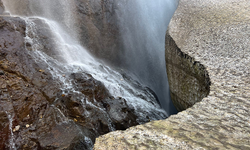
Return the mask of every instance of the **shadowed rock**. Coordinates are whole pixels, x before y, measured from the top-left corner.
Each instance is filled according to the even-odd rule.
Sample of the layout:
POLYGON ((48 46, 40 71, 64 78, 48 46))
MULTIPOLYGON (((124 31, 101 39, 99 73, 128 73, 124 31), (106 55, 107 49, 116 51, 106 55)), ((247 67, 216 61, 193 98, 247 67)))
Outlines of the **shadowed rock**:
MULTIPOLYGON (((53 37, 48 26, 43 19, 32 18, 28 21, 17 17, 0 16, 0 21, 0 117, 0 132, 2 136, 0 138, 0 149, 8 149, 12 148, 23 149, 76 149, 80 148, 87 149, 91 149, 96 137, 114 130, 123 130, 131 126, 137 125, 142 122, 148 122, 150 118, 163 118, 167 115, 162 111, 156 112, 152 112, 152 116, 138 116, 132 106, 127 104, 127 102, 124 98, 112 96, 105 87, 103 83, 93 78, 92 75, 82 72, 72 72, 63 67, 63 62, 54 50, 55 48, 53 37), (39 52, 44 53, 44 56, 50 56, 45 61, 43 57, 39 57, 39 52), (35 30, 30 31, 30 27, 36 27, 35 30), (32 26, 28 24, 32 21, 32 26), (71 88, 66 88, 69 84, 71 88), (67 84, 63 83, 64 80, 67 84)), ((136 83, 138 89, 142 91, 147 92, 146 88, 144 89, 136 83)), ((150 91, 152 102, 156 99, 150 91)))
POLYGON ((1 37, 0 42, 0 86, 0 115, 1 125, 0 132, 2 136, 0 138, 0 149, 6 149, 14 146, 20 149, 57 149, 55 148, 63 149, 72 146, 77 148, 77 142, 84 147, 90 148, 96 137, 100 135, 111 131, 115 129, 124 129, 130 126, 138 124, 134 111, 128 107, 125 99, 116 99, 111 96, 105 87, 101 82, 96 80, 90 75, 83 73, 77 73, 69 74, 69 78, 72 82, 78 92, 70 91, 62 91, 60 81, 54 78, 48 70, 47 64, 41 61, 33 59, 32 51, 24 49, 27 45, 24 40, 26 27, 25 23, 21 18, 4 17, 0 17, 0 33, 1 37), (15 126, 21 126, 17 131, 14 130, 15 126), (10 145, 10 140, 13 140, 14 145, 10 145), (77 139, 86 139, 83 141, 77 141, 77 139), (10 128, 10 121, 12 125, 10 128))
POLYGON ((0 1, 0 13, 1 15, 4 11, 4 6, 1 0, 0 1))

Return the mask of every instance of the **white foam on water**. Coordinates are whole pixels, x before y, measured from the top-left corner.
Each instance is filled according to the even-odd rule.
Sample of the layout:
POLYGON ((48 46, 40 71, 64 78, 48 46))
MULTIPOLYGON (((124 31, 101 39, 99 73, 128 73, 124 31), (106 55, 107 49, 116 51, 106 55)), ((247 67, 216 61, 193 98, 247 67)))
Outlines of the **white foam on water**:
POLYGON ((13 126, 13 116, 7 112, 6 112, 9 122, 9 129, 11 134, 10 135, 9 140, 10 148, 9 146, 10 150, 16 150, 17 149, 15 145, 15 140, 13 132, 13 128, 12 130, 13 126))
MULTIPOLYGON (((157 102, 153 101, 154 98, 152 94, 147 93, 146 95, 144 91, 138 90, 125 80, 121 74, 107 66, 100 63, 96 60, 80 45, 76 42, 70 40, 69 35, 61 28, 59 24, 54 21, 49 20, 44 18, 38 18, 44 21, 50 28, 56 40, 56 49, 65 59, 66 63, 62 64, 56 60, 55 60, 40 50, 39 50, 41 46, 39 46, 40 43, 33 38, 33 49, 36 51, 32 52, 35 59, 41 59, 48 64, 49 68, 53 69, 49 69, 54 78, 61 80, 63 84, 62 88, 77 92, 67 78, 63 77, 62 74, 66 72, 85 72, 92 75, 94 79, 101 81, 109 91, 112 96, 125 98, 127 101, 129 106, 131 106, 136 110, 144 110, 135 113, 139 113, 138 116, 145 116, 155 111, 163 113, 167 115, 164 110, 161 109, 157 102), (64 65, 60 69, 55 66, 61 66, 64 65), (145 99, 140 98, 142 95, 145 99)), ((33 34, 36 34, 34 24, 30 19, 26 19, 27 25, 32 26, 27 29, 27 32, 33 32, 33 34)), ((31 40, 31 38, 27 37, 27 42, 31 40)), ((156 119, 155 117, 151 119, 156 119)))

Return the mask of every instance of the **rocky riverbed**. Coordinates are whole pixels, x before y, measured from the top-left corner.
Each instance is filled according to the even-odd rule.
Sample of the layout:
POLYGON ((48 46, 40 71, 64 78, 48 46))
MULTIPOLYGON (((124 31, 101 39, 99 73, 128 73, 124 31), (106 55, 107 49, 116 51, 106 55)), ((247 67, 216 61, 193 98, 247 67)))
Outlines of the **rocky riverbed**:
MULTIPOLYGON (((185 72, 186 79, 190 81, 190 85, 188 88, 185 81, 186 91, 191 91, 194 95, 183 94, 183 84, 177 84, 170 80, 171 92, 177 96, 181 94, 180 98, 177 100, 182 102, 180 110, 185 110, 164 120, 156 121, 130 128, 125 131, 116 131, 100 137, 96 141, 94 149, 98 150, 103 149, 250 149, 250 64, 250 43, 249 39, 250 35, 250 2, 247 0, 180 0, 178 8, 170 23, 166 38, 166 55, 169 55, 169 48, 176 53, 178 60, 185 62, 190 56, 190 63, 183 63, 189 67, 179 66, 184 64, 173 61, 173 66, 179 68, 179 73, 185 72), (208 95, 203 98, 193 92, 203 88, 201 86, 209 85, 208 95), (202 65, 200 72, 195 75, 190 71, 186 71, 182 69, 192 68, 196 63, 202 65), (197 75, 198 74, 202 75, 205 71, 208 74, 200 84, 197 75)), ((177 74, 177 78, 180 77, 180 81, 184 80, 182 75, 177 74)))

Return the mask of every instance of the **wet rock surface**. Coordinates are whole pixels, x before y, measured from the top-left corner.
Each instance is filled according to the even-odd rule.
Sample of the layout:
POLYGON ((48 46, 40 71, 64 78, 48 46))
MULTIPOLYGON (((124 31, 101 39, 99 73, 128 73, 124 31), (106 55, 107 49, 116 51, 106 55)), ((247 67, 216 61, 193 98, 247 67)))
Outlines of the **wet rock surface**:
MULTIPOLYGON (((70 15, 70 19, 74 21, 74 25, 69 27, 67 25, 63 27, 65 27, 72 31, 77 33, 79 35, 76 35, 82 45, 88 49, 90 53, 99 58, 110 64, 117 64, 121 63, 119 56, 121 52, 122 46, 120 38, 120 33, 118 28, 117 15, 116 17, 117 9, 117 0, 75 0, 67 3, 70 9, 68 14, 64 14, 63 9, 59 12, 51 11, 56 14, 61 14, 56 18, 52 18, 57 21, 62 21, 65 15, 70 15), (69 28, 75 28, 73 30, 69 28)), ((35 6, 34 3, 30 3, 29 0, 15 1, 19 5, 12 5, 8 4, 11 9, 13 14, 17 15, 26 16, 34 15, 32 13, 32 9, 36 9, 40 6, 35 6)), ((55 9, 59 7, 63 8, 64 2, 63 0, 62 3, 54 3, 50 7, 55 9)), ((43 14, 47 13, 42 11, 45 11, 40 9, 38 15, 43 14)), ((2 6, 0 2, 0 15, 2 6)))
POLYGON ((75 0, 77 12, 79 14, 76 19, 78 24, 76 25, 81 28, 79 30, 82 36, 80 38, 84 46, 89 49, 91 53, 95 55, 96 57, 101 58, 109 63, 120 63, 119 53, 122 47, 121 44, 120 36, 116 13, 117 9, 117 2, 114 0, 75 0))
POLYGON ((250 10, 249 12, 250 3, 246 0, 210 0, 206 1, 198 0, 180 0, 178 8, 169 25, 169 34, 178 48, 184 53, 203 65, 208 73, 211 83, 209 95, 186 110, 172 116, 165 120, 156 121, 130 128, 125 131, 116 131, 100 137, 96 141, 94 149, 184 149, 250 149, 249 132, 250 134, 250 118, 249 114, 250 102, 250 84, 249 72, 250 61, 249 40, 250 31, 249 24, 250 10))
POLYGON ((1 0, 0 3, 0 13, 1 15, 4 11, 4 6, 1 0))
POLYGON ((61 68, 64 74, 57 74, 61 78, 65 78, 73 88, 62 88, 65 86, 59 78, 55 78, 51 66, 39 57, 34 57, 37 51, 30 46, 36 43, 28 43, 24 37, 33 38, 48 44, 42 47, 45 53, 53 58, 53 53, 48 50, 53 48, 53 44, 49 43, 51 38, 47 32, 42 20, 32 20, 41 26, 37 28, 41 36, 37 38, 30 34, 27 30, 26 22, 22 18, 14 17, 0 16, 0 135, 0 149, 9 149, 13 148, 22 149, 91 149, 96 137, 114 130, 123 130, 131 126, 140 124, 137 117, 144 118, 144 122, 149 121, 150 117, 142 116, 137 116, 134 109, 128 105, 126 100, 121 97, 113 97, 108 91, 102 82, 95 79, 89 74, 82 72, 67 72, 61 68))

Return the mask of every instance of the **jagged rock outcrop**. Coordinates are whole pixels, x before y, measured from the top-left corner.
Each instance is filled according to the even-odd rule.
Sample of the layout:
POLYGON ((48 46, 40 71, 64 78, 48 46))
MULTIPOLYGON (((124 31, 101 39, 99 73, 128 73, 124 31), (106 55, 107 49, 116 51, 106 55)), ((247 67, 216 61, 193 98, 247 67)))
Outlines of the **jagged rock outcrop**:
POLYGON ((110 94, 103 83, 95 79, 89 74, 82 72, 71 72, 55 62, 57 61, 53 59, 53 41, 46 25, 43 21, 35 18, 30 20, 36 27, 36 31, 29 32, 28 21, 18 17, 6 16, 0 16, 0 135, 0 149, 9 149, 13 148, 22 149, 91 149, 96 137, 117 129, 122 130, 140 123, 149 121, 150 117, 136 115, 135 110, 127 104, 127 101, 121 97, 115 97, 110 94), (37 51, 41 50, 52 58, 45 61, 37 51), (64 88, 61 78, 62 79, 74 88, 64 88), (31 44, 38 44, 37 49, 33 49, 31 44), (26 39, 29 37, 35 39, 33 43, 26 39), (54 68, 50 65, 54 63, 54 68), (57 68, 61 72, 56 72, 57 68), (50 60, 50 64, 46 62, 50 60))
MULTIPOLYGON (((178 149, 250 149, 249 132, 250 134, 250 94, 250 74, 249 70, 250 60, 249 41, 250 31, 249 24, 250 12, 249 10, 250 4, 248 0, 209 0, 205 1, 199 0, 180 0, 178 8, 169 25, 169 33, 167 33, 166 43, 171 45, 166 45, 166 49, 171 47, 173 58, 180 58, 180 54, 184 54, 194 61, 182 65, 191 65, 186 68, 195 69, 192 62, 196 61, 203 65, 201 73, 204 73, 204 68, 207 72, 211 82, 209 95, 186 110, 172 116, 165 120, 156 121, 130 128, 125 131, 116 131, 100 137, 96 141, 94 149, 178 149), (168 36, 174 40, 170 41, 168 36)), ((172 86, 173 87, 179 87, 183 84, 172 86)), ((189 88, 197 87, 191 84, 189 88)), ((180 60, 185 61, 183 56, 180 60)), ((187 103, 190 98, 187 96, 187 103)), ((186 98, 183 98, 184 103, 186 98)), ((185 106, 180 109, 185 109, 185 106)))
MULTIPOLYGON (((72 10, 66 10, 68 11, 72 11, 67 13, 71 15, 70 17, 74 22, 74 30, 76 30, 80 42, 95 56, 104 60, 108 63, 112 64, 119 63, 120 59, 119 60, 119 55, 121 47, 120 33, 119 32, 117 18, 116 14, 117 8, 117 1, 113 0, 73 0, 75 1, 67 2, 68 7, 72 10)), ((13 5, 9 6, 14 14, 18 14, 24 16, 29 16, 32 12, 34 8, 39 10, 38 6, 32 6, 33 8, 31 10, 30 5, 29 0, 24 0, 22 1, 15 1, 19 5, 13 5)), ((53 19, 58 19, 59 21, 63 20, 64 15, 63 8, 61 12, 53 12, 56 13, 61 13, 61 16, 53 19)), ((58 3, 54 3, 52 7, 63 7, 63 0, 62 4, 58 3)), ((40 10, 40 14, 47 13, 40 10)), ((1 4, 0 2, 0 14, 1 12, 1 4)), ((9 0, 13 2, 14 0, 9 0)), ((8 2, 8 0, 5 1, 8 2)))
POLYGON ((114 128, 119 129, 124 129, 130 126, 138 124, 136 120, 137 118, 134 114, 133 110, 130 110, 123 98, 117 99, 112 97, 102 83, 96 80, 90 75, 82 73, 66 74, 71 80, 75 87, 81 93, 75 93, 71 91, 66 92, 61 89, 60 82, 53 78, 46 63, 38 60, 34 60, 30 51, 26 50, 25 37, 26 24, 23 19, 10 17, 0 17, 0 33, 1 37, 0 44, 0 83, 1 87, 0 92, 0 113, 1 125, 0 132, 2 136, 0 138, 0 149, 6 149, 14 146, 20 149, 38 149, 42 148, 51 149, 57 148, 62 149, 72 146, 72 141, 79 139, 90 138, 88 143, 83 143, 89 140, 83 140, 74 146, 91 148, 91 140, 94 141, 95 137, 108 132, 112 130, 110 125, 114 124, 114 128), (86 99, 94 105, 86 104, 86 99), (85 102, 81 101, 85 98, 85 102))

